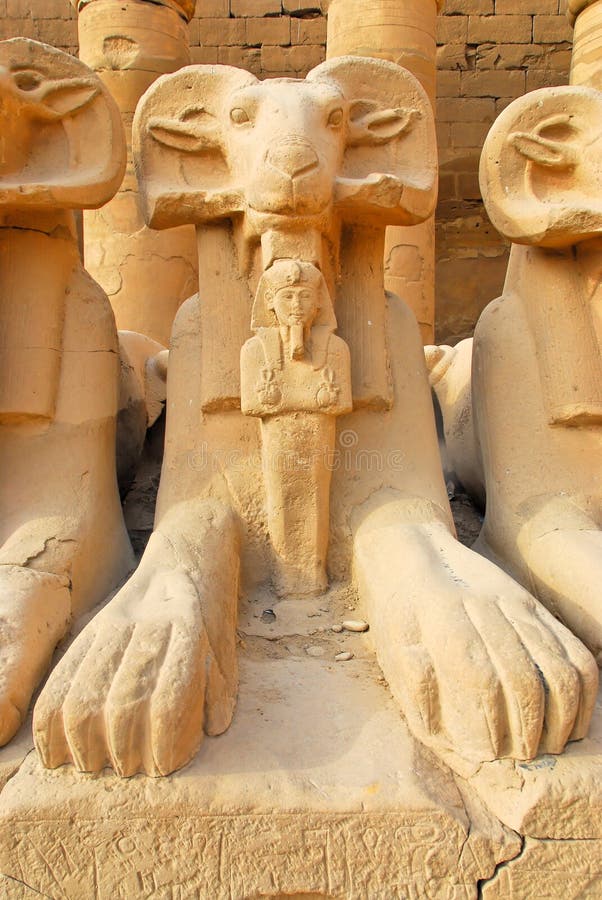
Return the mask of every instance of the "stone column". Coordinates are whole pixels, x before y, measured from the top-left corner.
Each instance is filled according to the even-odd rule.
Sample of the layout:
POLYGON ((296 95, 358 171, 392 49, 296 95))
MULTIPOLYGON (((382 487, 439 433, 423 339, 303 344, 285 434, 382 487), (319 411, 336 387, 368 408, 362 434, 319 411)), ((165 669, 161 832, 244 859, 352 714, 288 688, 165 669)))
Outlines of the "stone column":
MULTIPOLYGON (((436 94, 436 17, 443 5, 443 0, 331 0, 328 12, 327 56, 332 57, 351 54, 388 59, 408 69, 418 78, 434 105, 436 94)), ((392 227, 387 229, 385 252, 385 286, 409 303, 419 321, 424 343, 434 343, 435 297, 435 218, 423 224, 412 228, 392 227)))
POLYGON ((569 0, 568 15, 574 27, 574 38, 570 77, 570 84, 590 86, 602 91, 602 0, 569 0))
POLYGON ((173 72, 190 62, 187 24, 194 12, 195 0, 71 0, 79 12, 80 58, 98 74, 113 95, 120 109, 128 143, 128 166, 122 186, 113 200, 100 210, 84 214, 84 249, 86 268, 107 292, 114 311, 118 329, 140 332, 167 346, 174 316, 180 304, 198 289, 196 240, 194 228, 187 226, 161 232, 153 231, 145 226, 137 205, 137 184, 131 156, 132 119, 138 100, 147 88, 162 74, 173 72))

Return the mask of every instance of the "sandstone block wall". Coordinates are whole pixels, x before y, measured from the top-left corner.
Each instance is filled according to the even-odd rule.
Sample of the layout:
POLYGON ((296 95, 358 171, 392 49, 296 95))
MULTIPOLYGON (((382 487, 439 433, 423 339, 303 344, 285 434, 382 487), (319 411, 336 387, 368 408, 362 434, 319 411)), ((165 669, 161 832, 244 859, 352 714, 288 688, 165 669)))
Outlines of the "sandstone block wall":
MULTIPOLYGON (((439 19, 438 82, 437 115, 441 169, 439 209, 437 219, 437 294, 438 340, 445 341, 469 334, 482 307, 501 291, 507 260, 507 250, 487 220, 480 198, 477 174, 480 149, 490 124, 505 105, 528 90, 568 82, 572 33, 564 13, 566 0, 447 0, 445 14, 439 19)), ((290 75, 302 77, 325 58, 327 0, 198 0, 197 13, 190 26, 193 62, 239 65, 262 77, 290 75)), ((0 0, 0 35, 4 38, 21 35, 35 38, 72 52, 77 50, 76 18, 67 0, 0 0)))
POLYGON ((572 32, 565 14, 566 0, 446 0, 446 12, 439 20, 437 125, 440 161, 440 189, 437 219, 437 340, 445 341, 470 334, 481 308, 501 292, 507 264, 507 247, 489 223, 481 201, 478 180, 478 162, 483 141, 494 119, 509 102, 528 91, 547 86, 567 83, 570 63, 572 32))

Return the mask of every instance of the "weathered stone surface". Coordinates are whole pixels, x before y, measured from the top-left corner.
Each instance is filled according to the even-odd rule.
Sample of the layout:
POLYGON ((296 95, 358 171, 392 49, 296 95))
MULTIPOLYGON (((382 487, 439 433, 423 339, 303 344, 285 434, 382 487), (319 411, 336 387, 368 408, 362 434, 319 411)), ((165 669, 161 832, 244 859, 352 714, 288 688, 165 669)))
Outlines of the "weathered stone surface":
POLYGON ((145 226, 137 205, 137 187, 131 156, 131 132, 133 115, 140 97, 160 74, 177 70, 191 62, 186 21, 194 12, 194 2, 126 0, 90 0, 76 5, 79 9, 78 27, 81 59, 97 72, 118 105, 127 139, 128 162, 126 175, 116 196, 100 210, 87 212, 84 217, 84 251, 86 267, 106 292, 113 308, 118 329, 142 333, 168 347, 174 315, 181 303, 196 291, 198 284, 195 234, 192 228, 180 228, 158 236, 145 226))
POLYGON ((571 22, 574 23, 579 14, 589 7, 597 3, 597 0, 568 0, 568 15, 571 22))
MULTIPOLYGON (((525 585, 602 660, 602 610, 599 595, 602 536, 599 511, 602 501, 599 460, 602 416, 602 347, 599 312, 602 220, 600 159, 602 104, 602 2, 574 4, 572 9, 577 15, 570 85, 542 88, 510 103, 497 119, 486 140, 481 159, 481 186, 488 214, 501 235, 513 242, 505 285, 501 298, 486 307, 475 333, 472 379, 469 366, 454 366, 446 400, 444 373, 437 389, 448 434, 459 422, 460 432, 472 416, 469 409, 472 384, 477 440, 482 452, 489 496, 479 547, 485 556, 496 559, 525 585), (520 370, 522 402, 518 406, 508 390, 520 370)), ((477 454, 467 445, 462 448, 474 471, 477 454)))
POLYGON ((569 745, 561 756, 546 755, 529 762, 502 760, 484 764, 470 782, 494 813, 509 827, 530 838, 572 842, 586 841, 602 847, 602 699, 601 695, 588 737, 569 745))
POLYGON ((425 347, 425 354, 431 387, 435 393, 442 413, 445 444, 448 462, 456 478, 482 510, 485 502, 484 479, 480 458, 475 441, 475 425, 472 413, 470 383, 473 340, 467 339, 459 342, 454 348, 444 345, 425 347))
MULTIPOLYGON (((470 107, 473 100, 497 105, 497 112, 526 89, 566 83, 570 64, 570 33, 564 3, 548 0, 447 0, 437 19, 438 69, 437 92, 444 110, 448 97, 464 111, 453 121, 481 123, 486 117, 470 107), (481 39, 484 27, 489 38, 499 18, 506 21, 512 43, 481 39), (537 40, 530 37, 518 44, 512 20, 522 21, 524 16, 530 18, 537 40), (479 21, 478 44, 468 40, 468 25, 479 21), (468 98, 460 76, 464 71, 475 76, 467 84, 472 93, 468 98), (491 71, 497 81, 492 86, 491 71)), ((249 69, 259 76, 303 76, 325 58, 327 0, 291 0, 282 4, 253 0, 202 0, 188 26, 193 63, 237 65, 249 69), (236 45, 226 44, 235 37, 240 41, 236 45), (226 28, 214 26, 217 20, 226 28)), ((457 257, 455 250, 437 242, 437 342, 471 335, 478 315, 490 297, 500 295, 504 280, 497 260, 490 255, 486 236, 478 254, 483 283, 471 277, 476 265, 457 257), (462 295, 466 300, 466 315, 462 317, 457 304, 462 295)), ((448 119, 436 116, 443 169, 437 222, 440 229, 460 216, 466 226, 463 237, 470 243, 475 237, 471 223, 475 207, 482 214, 477 178, 480 146, 467 146, 464 129, 458 127, 452 137, 448 119)), ((0 10, 7 9, 2 23, 6 37, 25 35, 76 52, 77 38, 76 13, 67 0, 8 0, 0 0, 0 10)), ((402 270, 388 272, 389 288, 411 303, 422 323, 426 323, 433 298, 416 282, 405 282, 402 270)), ((395 3, 396 15, 403 4, 395 3)), ((366 6, 361 25, 366 25, 366 6)))
POLYGON ((327 465, 335 450, 336 418, 352 411, 350 349, 334 332, 337 326, 332 301, 322 273, 312 264, 290 259, 275 261, 260 279, 252 311, 251 326, 254 336, 245 343, 241 351, 241 408, 243 413, 261 420, 262 454, 270 537, 276 554, 279 591, 286 595, 304 595, 322 593, 328 582, 325 566, 329 534, 329 504, 332 466, 327 465), (287 454, 305 459, 306 465, 286 466, 281 463, 287 454))
POLYGON ((29 715, 24 723, 13 739, 6 745, 0 749, 0 791, 19 769, 28 754, 32 751, 34 747, 31 726, 31 715, 29 715))
POLYGON ((513 243, 503 295, 486 308, 475 331, 472 385, 478 445, 482 448, 488 504, 479 545, 484 554, 498 559, 602 661, 602 611, 599 588, 602 559, 600 449, 602 445, 602 334, 599 323, 602 216, 601 192, 602 102, 598 70, 602 59, 602 5, 598 2, 580 13, 576 29, 589 17, 588 41, 576 43, 570 85, 540 89, 514 101, 498 118, 485 141, 480 169, 483 198, 494 226, 513 243), (517 405, 507 390, 521 371, 521 403, 517 405))
POLYGON ((227 735, 207 742, 194 764, 168 779, 119 779, 107 772, 94 776, 81 776, 66 768, 44 773, 32 755, 0 796, 1 827, 0 898, 30 900, 41 893, 52 898, 162 897, 170 889, 183 898, 302 895, 348 898, 377 896, 476 897, 478 877, 484 900, 548 900, 598 898, 602 882, 598 790, 602 750, 602 707, 598 707, 591 736, 559 757, 546 757, 529 764, 494 763, 467 784, 451 775, 411 739, 376 669, 363 635, 329 635, 322 601, 281 603, 276 621, 264 623, 259 612, 271 602, 268 595, 257 595, 243 610, 239 629, 245 645, 238 715, 227 735), (521 842, 514 832, 498 824, 472 789, 486 797, 497 814, 528 836, 521 842), (356 658, 342 666, 334 662, 334 653, 352 645, 356 658), (323 658, 308 658, 303 651, 309 640, 324 647, 323 658), (332 699, 316 706, 315 696, 332 699))
MULTIPOLYGON (((405 0, 401 3, 396 0, 380 0, 367 5, 361 0, 331 0, 328 11, 327 57, 334 57, 349 54, 390 60, 408 69, 421 83, 434 105, 436 95, 436 32, 438 4, 433 0, 405 0)), ((408 303, 419 323, 424 342, 431 343, 434 338, 435 304, 435 247, 434 236, 435 224, 433 219, 413 229, 388 228, 386 237, 385 254, 385 287, 408 303)))
POLYGON ((15 880, 0 874, 0 897, 10 900, 33 900, 40 897, 39 893, 21 882, 15 880))
POLYGON ((500 758, 532 759, 538 751, 559 752, 568 740, 586 734, 597 690, 596 663, 579 642, 505 573, 456 541, 439 464, 424 359, 411 313, 383 290, 384 225, 420 223, 431 215, 436 171, 432 112, 427 95, 409 72, 390 62, 353 56, 330 59, 303 80, 259 81, 247 72, 227 67, 191 67, 158 80, 145 95, 134 120, 134 149, 144 215, 157 228, 196 223, 200 258, 216 277, 179 315, 170 356, 170 410, 157 526, 136 573, 82 634, 52 674, 36 706, 34 729, 43 764, 53 769, 70 760, 80 772, 99 771, 108 763, 122 776, 168 774, 190 762, 203 737, 223 733, 231 722, 237 695, 236 617, 239 588, 267 581, 281 594, 320 591, 329 576, 359 590, 381 667, 414 733, 460 772, 473 771, 484 761, 500 758), (341 335, 334 338, 331 297, 335 285, 341 335), (302 268, 323 286, 318 292, 298 281, 302 268), (203 400, 208 363, 217 391, 203 400), (239 356, 250 325, 257 333, 239 356), (375 370, 385 391, 374 395, 375 370), (342 360, 350 349, 351 380, 342 360))
POLYGON ((76 617, 99 601, 121 580, 133 562, 124 525, 115 478, 115 446, 119 369, 116 331, 107 298, 84 270, 79 255, 73 210, 102 206, 116 191, 124 174, 126 150, 118 110, 99 79, 83 63, 58 50, 27 39, 0 41, 0 344, 3 364, 0 373, 0 467, 4 473, 0 501, 3 529, 0 544, 0 745, 9 742, 25 720, 32 693, 48 670, 54 650, 76 617))
MULTIPOLYGON (((343 666, 329 659, 311 659, 287 637, 276 641, 249 637, 241 665, 241 689, 235 722, 225 736, 208 740, 192 765, 170 778, 154 780, 143 777, 123 780, 106 771, 96 776, 80 775, 69 767, 47 772, 32 755, 0 795, 2 829, 0 871, 53 898, 158 898, 163 896, 233 898, 313 893, 322 897, 416 896, 438 898, 476 896, 476 881, 492 877, 496 864, 517 854, 520 841, 477 806, 468 810, 449 772, 428 758, 408 733, 368 651, 343 666)), ((306 618, 305 643, 321 618, 306 618)), ((332 654, 343 638, 332 635, 332 654)))
POLYGON ((521 856, 501 868, 493 879, 482 887, 482 900, 558 900, 595 900, 602 895, 602 840, 585 841, 569 840, 557 841, 526 838, 521 856))

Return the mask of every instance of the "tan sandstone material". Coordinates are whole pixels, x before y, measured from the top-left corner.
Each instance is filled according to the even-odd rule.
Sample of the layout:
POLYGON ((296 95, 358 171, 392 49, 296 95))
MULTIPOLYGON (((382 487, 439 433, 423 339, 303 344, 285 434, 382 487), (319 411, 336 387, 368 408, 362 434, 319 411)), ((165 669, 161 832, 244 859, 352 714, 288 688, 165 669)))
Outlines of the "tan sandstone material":
POLYGON ((573 76, 586 76, 591 82, 533 92, 510 105, 498 119, 487 140, 482 157, 481 180, 488 211, 497 229, 514 241, 504 296, 489 306, 480 321, 475 337, 473 390, 487 485, 487 511, 481 542, 483 552, 497 555, 602 661, 602 611, 599 594, 602 560, 602 469, 599 462, 602 445, 602 319, 600 312, 602 208, 599 198, 602 100, 594 58, 600 63, 601 3, 587 5, 581 14, 590 24, 589 42, 576 42, 573 76), (521 372, 521 402, 515 405, 507 388, 513 373, 521 372))
POLYGON ((46 771, 32 756, 1 794, 0 870, 48 896, 113 898, 158 897, 170 891, 183 897, 233 898, 306 894, 322 897, 395 896, 472 897, 478 880, 491 877, 497 863, 516 856, 521 846, 516 836, 489 816, 477 801, 463 797, 449 772, 433 763, 409 734, 385 688, 377 683, 378 669, 370 658, 339 664, 308 657, 258 638, 242 652, 240 699, 234 723, 225 735, 206 744, 190 767, 166 779, 150 780, 141 776, 124 782, 108 771, 94 778, 69 770, 46 771))
POLYGON ((72 619, 107 596, 132 567, 133 559, 121 512, 115 473, 115 433, 119 378, 117 338, 113 316, 105 294, 83 269, 79 256, 73 210, 103 205, 117 190, 125 167, 125 144, 117 107, 95 74, 71 56, 32 41, 17 39, 0 43, 0 340, 3 362, 0 383, 0 455, 2 472, 0 561, 2 665, 0 675, 0 745, 8 742, 24 720, 33 690, 45 674, 55 647, 69 629, 72 619))
MULTIPOLYGON (((423 351, 414 318, 398 298, 383 294, 384 226, 421 222, 432 213, 436 189, 434 126, 429 99, 413 75, 390 62, 339 56, 314 69, 304 81, 259 81, 249 73, 228 67, 191 67, 158 80, 146 93, 136 113, 134 151, 146 219, 157 228, 196 223, 201 270, 220 273, 214 289, 187 303, 178 315, 170 357, 166 446, 154 533, 135 575, 80 635, 54 671, 36 706, 33 732, 45 765, 54 768, 69 760, 82 771, 99 771, 107 762, 120 774, 168 774, 191 760, 204 734, 217 735, 228 729, 235 708, 238 679, 236 636, 238 594, 262 584, 278 588, 280 568, 293 572, 277 540, 287 517, 302 521, 305 459, 295 460, 283 518, 269 517, 275 482, 263 477, 262 462, 274 452, 257 418, 241 410, 240 352, 251 331, 253 298, 261 298, 260 284, 283 266, 291 273, 320 270, 335 305, 339 336, 350 349, 352 414, 327 417, 319 399, 329 392, 300 379, 303 414, 336 420, 328 522, 312 520, 320 531, 298 551, 317 561, 328 533, 328 578, 356 587, 378 661, 415 734, 461 771, 473 772, 482 762, 506 756, 528 760, 540 751, 557 752, 587 732, 596 694, 597 668, 585 648, 508 575, 456 542, 440 467, 423 351)), ((287 351, 292 369, 321 345, 300 314, 273 346, 287 351)), ((283 449, 303 448, 306 439, 292 431, 283 449)), ((318 487, 326 498, 326 479, 318 487)))
MULTIPOLYGON (((422 222, 433 212, 436 175, 432 113, 428 97, 410 73, 386 61, 341 56, 316 68, 305 81, 262 81, 230 67, 192 67, 154 82, 135 114, 134 149, 145 217, 156 228, 192 222, 197 228, 199 258, 210 284, 178 312, 170 364, 166 450, 155 530, 138 570, 77 637, 53 671, 34 710, 36 749, 1 793, 0 869, 21 897, 31 891, 74 897, 186 896, 471 897, 478 891, 546 890, 550 880, 532 878, 541 863, 559 868, 543 834, 556 809, 599 798, 586 788, 600 761, 593 732, 590 761, 580 768, 585 791, 567 763, 561 789, 549 792, 540 819, 530 813, 543 783, 539 773, 570 740, 585 738, 595 701, 598 670, 586 649, 511 577, 456 541, 439 464, 424 357, 415 320, 399 299, 383 293, 384 226, 422 222), (528 833, 524 843, 485 810, 474 787, 528 833), (504 805, 523 764, 530 802, 504 805), (474 782, 452 775, 416 738, 474 782), (330 627, 362 621, 370 626, 365 634, 330 627), (270 465, 282 451, 293 465, 283 471, 270 465)), ((557 854, 582 888, 595 890, 599 882, 584 818, 557 854)), ((28 413, 43 420, 53 413, 50 392, 28 413)), ((553 133, 519 143, 549 150, 553 133)), ((562 812, 553 837, 565 835, 562 812)))
POLYGON ((176 310, 182 302, 198 289, 195 237, 192 228, 182 228, 159 234, 146 228, 137 204, 137 185, 131 157, 131 125, 137 102, 153 81, 162 74, 174 71, 190 62, 187 22, 194 12, 194 3, 159 3, 146 0, 91 0, 79 6, 78 27, 81 59, 96 71, 115 99, 119 107, 128 142, 128 165, 122 185, 114 198, 100 210, 85 214, 85 264, 91 274, 107 292, 115 313, 118 329, 142 333, 167 347, 176 310))
MULTIPOLYGON (((380 0, 367 3, 363 0, 331 0, 328 11, 327 58, 350 54, 389 60, 408 69, 420 81, 434 106, 436 95, 436 33, 437 13, 443 7, 443 0, 380 0)), ((435 225, 433 219, 408 231, 391 227, 387 229, 385 248, 385 287, 402 298, 414 312, 419 323, 424 343, 429 344, 434 340, 435 306, 435 225)))

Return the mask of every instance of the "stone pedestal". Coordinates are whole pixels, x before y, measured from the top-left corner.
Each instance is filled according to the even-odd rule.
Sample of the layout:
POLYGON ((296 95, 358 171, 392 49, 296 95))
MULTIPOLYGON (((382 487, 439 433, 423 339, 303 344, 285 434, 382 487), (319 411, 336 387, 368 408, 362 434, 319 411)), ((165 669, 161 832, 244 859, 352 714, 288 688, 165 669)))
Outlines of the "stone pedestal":
MULTIPOLYGON (((329 626, 346 616, 357 616, 348 592, 332 590, 326 600, 281 601, 260 592, 245 604, 240 619, 241 690, 233 725, 223 737, 207 739, 191 765, 170 777, 120 779, 107 770, 99 776, 78 774, 70 767, 46 771, 31 752, 0 794, 0 897, 28 900, 36 896, 74 900, 156 898, 240 900, 253 897, 376 898, 476 898, 479 889, 487 900, 597 897, 602 889, 601 818, 602 708, 589 739, 571 746, 563 757, 544 757, 531 763, 497 762, 485 766, 468 782, 454 775, 411 737, 372 657, 369 634, 333 633, 329 626), (351 660, 337 663, 333 657, 344 649, 354 654, 351 660), (277 618, 264 612, 274 606, 277 618)), ((21 755, 29 749, 24 733, 21 755)))
POLYGON ((543 756, 531 762, 499 761, 484 765, 469 783, 487 803, 490 810, 508 827, 521 834, 523 838, 523 851, 509 866, 501 867, 494 878, 483 887, 482 900, 561 898, 565 900, 602 897, 602 704, 600 697, 588 739, 570 745, 562 756, 543 756))
MULTIPOLYGON (((358 55, 386 59, 405 67, 419 79, 434 106, 436 95, 436 17, 443 5, 443 0, 357 0, 331 0, 328 12, 327 56, 332 57, 346 55, 358 55)), ((408 302, 417 317, 425 345, 434 342, 435 301, 435 271, 434 219, 412 228, 388 227, 386 236, 385 257, 385 287, 408 302)))
POLYGON ((108 772, 97 777, 77 774, 71 769, 44 771, 33 753, 5 789, 0 800, 3 830, 0 871, 48 897, 95 898, 179 897, 227 898, 276 897, 301 894, 322 897, 469 897, 475 895, 477 881, 491 877, 497 864, 518 854, 519 839, 480 810, 474 822, 450 773, 432 763, 410 737, 371 660, 361 659, 343 663, 308 656, 304 649, 292 652, 273 644, 274 659, 249 646, 243 660, 240 702, 233 726, 224 737, 208 740, 190 767, 166 779, 135 778, 123 781, 108 772))

